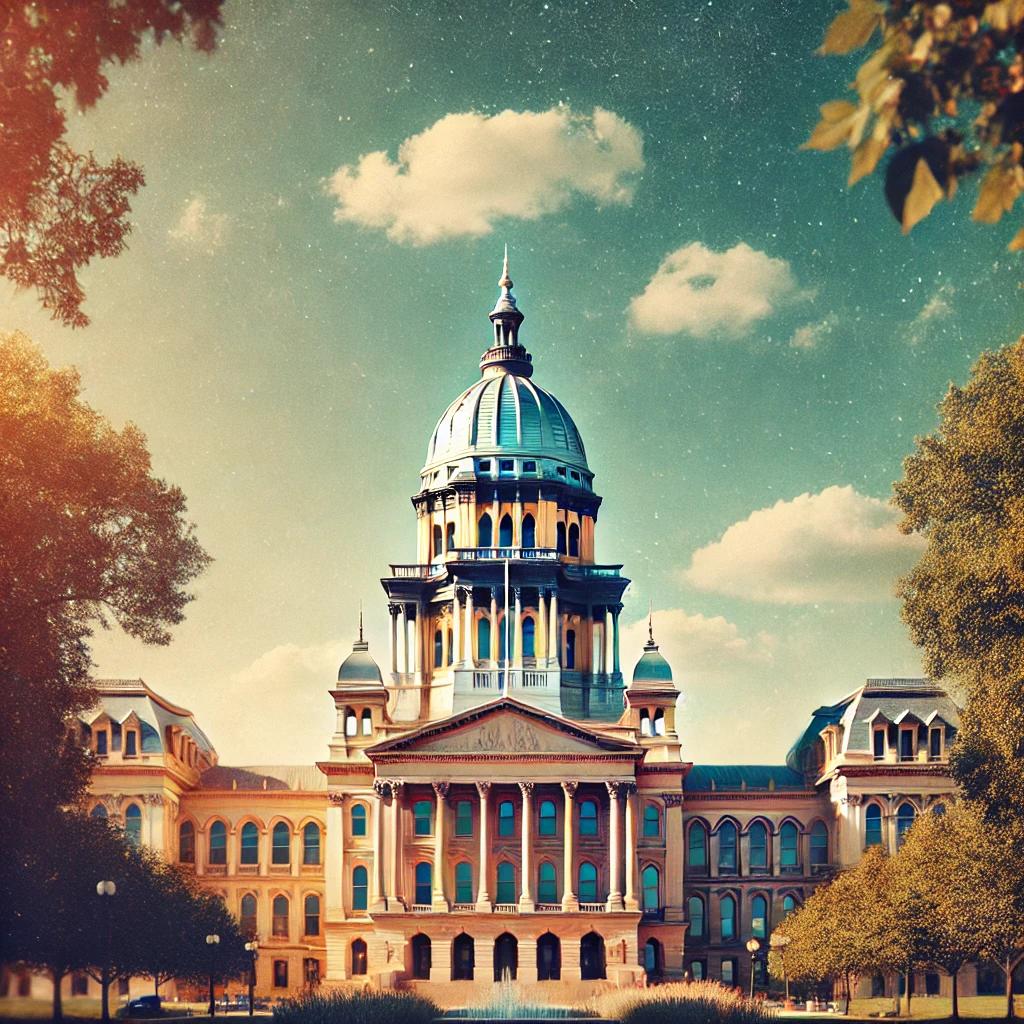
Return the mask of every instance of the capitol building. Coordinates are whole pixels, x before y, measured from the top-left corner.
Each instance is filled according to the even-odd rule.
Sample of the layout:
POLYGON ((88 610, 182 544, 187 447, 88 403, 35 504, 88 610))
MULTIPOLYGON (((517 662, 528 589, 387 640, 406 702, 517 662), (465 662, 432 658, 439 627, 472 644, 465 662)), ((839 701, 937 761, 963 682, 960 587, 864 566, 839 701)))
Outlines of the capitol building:
MULTIPOLYGON (((391 565, 382 582, 390 624, 390 651, 370 652, 361 632, 323 696, 336 710, 336 729, 322 760, 302 766, 225 766, 194 716, 140 680, 101 680, 98 704, 76 724, 97 758, 87 811, 122 822, 129 837, 180 863, 218 894, 260 945, 256 992, 272 998, 317 985, 448 986, 511 977, 523 982, 638 984, 649 978, 711 978, 738 985, 767 982, 763 956, 752 959, 745 944, 756 937, 766 952, 771 931, 824 880, 876 844, 893 851, 915 819, 953 796, 947 753, 959 726, 958 709, 944 690, 925 678, 875 678, 827 696, 779 765, 704 765, 688 762, 677 719, 686 665, 670 666, 658 650, 656 620, 637 664, 620 662, 620 612, 628 580, 621 565, 594 562, 600 498, 583 440, 568 410, 536 379, 506 261, 477 379, 447 406, 430 439, 414 497, 417 563, 391 565)), ((948 992, 949 978, 929 975, 920 985, 948 992)), ((965 970, 960 991, 969 995, 975 976, 965 970)))

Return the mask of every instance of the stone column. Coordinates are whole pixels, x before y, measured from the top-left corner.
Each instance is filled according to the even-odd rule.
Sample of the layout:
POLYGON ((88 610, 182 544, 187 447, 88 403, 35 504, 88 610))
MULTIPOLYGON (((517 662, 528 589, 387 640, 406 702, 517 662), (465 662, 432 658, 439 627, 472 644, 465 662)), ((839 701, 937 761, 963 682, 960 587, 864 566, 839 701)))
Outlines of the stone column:
POLYGON ((389 910, 402 909, 402 887, 404 854, 402 838, 401 802, 400 794, 404 783, 397 781, 391 781, 392 855, 389 865, 390 878, 387 887, 389 910))
POLYGON ((684 918, 683 907, 684 864, 682 840, 682 821, 684 796, 682 792, 662 793, 665 809, 666 860, 665 865, 665 885, 663 899, 666 921, 682 922, 684 918))
POLYGON ((523 640, 521 594, 521 587, 513 587, 514 602, 513 645, 514 649, 512 663, 514 667, 521 669, 523 664, 523 657, 522 646, 523 640))
POLYGON ((386 911, 385 865, 383 820, 384 800, 391 792, 389 784, 383 780, 374 780, 374 791, 372 833, 374 856, 369 906, 370 913, 377 913, 386 911))
POLYGON ((533 823, 532 808, 532 795, 534 787, 534 782, 519 782, 522 795, 521 850, 521 893, 519 901, 519 913, 535 911, 535 903, 532 896, 532 827, 533 823))
POLYGON ((435 840, 433 875, 432 908, 434 912, 448 912, 449 905, 445 897, 444 877, 445 865, 446 819, 445 810, 449 786, 448 782, 432 782, 435 795, 435 820, 434 824, 435 840))
POLYGON ((574 799, 578 784, 574 781, 562 782, 564 798, 563 827, 563 843, 564 851, 562 907, 564 912, 578 911, 579 903, 574 890, 575 883, 574 864, 575 829, 574 812, 574 799))
POLYGON ((498 629, 497 595, 496 588, 491 587, 490 592, 490 646, 489 659, 492 665, 497 665, 498 661, 499 642, 498 629))
POLYGON ((343 920, 345 916, 344 899, 345 870, 344 811, 347 795, 335 792, 328 793, 328 803, 326 813, 326 832, 324 848, 325 900, 325 918, 343 920))
POLYGON ((480 855, 479 860, 479 875, 476 906, 478 911, 490 913, 492 908, 488 890, 489 876, 489 856, 490 852, 488 834, 489 817, 488 812, 488 799, 491 782, 477 782, 476 787, 480 798, 479 809, 480 855))
POLYGON ((625 864, 625 892, 624 907, 628 912, 640 909, 636 895, 637 851, 637 787, 635 783, 630 782, 623 785, 625 796, 625 841, 626 845, 625 864))
POLYGON ((561 633, 559 620, 558 599, 557 591, 552 589, 549 607, 549 638, 548 642, 551 660, 554 668, 561 666, 562 650, 561 633))
POLYGON ((300 868, 302 856, 302 837, 301 830, 297 828, 292 832, 291 843, 290 873, 294 877, 300 876, 300 868))
POLYGON ((416 681, 421 682, 424 674, 423 641, 423 624, 422 603, 417 602, 415 609, 415 617, 412 622, 413 632, 414 667, 416 681))
POLYGON ((609 912, 624 909, 621 887, 621 852, 620 833, 621 829, 620 798, 621 783, 617 781, 607 781, 606 786, 609 797, 610 812, 609 817, 609 892, 607 907, 609 912))
POLYGON ((610 674, 613 670, 614 659, 613 648, 613 614, 611 606, 606 606, 605 610, 603 644, 604 652, 604 656, 603 673, 610 674))
POLYGON ((389 603, 388 608, 391 621, 391 670, 393 674, 398 673, 398 618, 400 607, 397 603, 389 603))
POLYGON ((462 621, 461 599, 463 592, 463 588, 459 586, 456 579, 453 586, 452 616, 453 646, 451 663, 453 668, 461 663, 462 659, 461 627, 462 621))
POLYGON ((619 618, 622 607, 620 604, 613 607, 613 638, 612 642, 613 656, 613 660, 612 671, 616 674, 621 674, 620 651, 619 618))
POLYGON ((536 658, 538 667, 546 667, 549 657, 547 609, 545 594, 545 590, 541 587, 538 591, 538 607, 536 621, 536 658))
POLYGON ((409 637, 408 614, 407 605, 403 602, 400 606, 400 615, 402 638, 402 672, 407 675, 410 671, 409 642, 409 637))

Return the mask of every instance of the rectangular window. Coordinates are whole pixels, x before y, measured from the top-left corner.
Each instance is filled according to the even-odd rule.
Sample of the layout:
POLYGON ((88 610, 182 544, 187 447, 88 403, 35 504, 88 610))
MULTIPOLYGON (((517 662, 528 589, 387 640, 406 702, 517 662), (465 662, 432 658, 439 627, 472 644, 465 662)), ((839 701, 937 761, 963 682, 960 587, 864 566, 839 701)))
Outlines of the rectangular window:
POLYGON ((502 473, 512 473, 514 470, 514 460, 499 460, 499 471, 502 473))
POLYGON ((273 964, 273 984, 275 988, 288 988, 288 964, 287 960, 275 960, 273 964))
POLYGON ((515 812, 513 803, 509 801, 504 801, 499 804, 498 813, 498 827, 497 832, 499 837, 510 837, 515 835, 515 812))
POLYGON ((580 481, 580 476, 579 472, 575 471, 571 471, 570 476, 575 481, 580 481))
POLYGON ((455 834, 458 837, 469 837, 473 835, 473 822, 472 805, 471 801, 465 800, 461 800, 456 802, 456 811, 455 834))
POLYGON ((731 985, 735 984, 737 974, 736 969, 735 960, 731 958, 722 959, 721 968, 721 982, 726 985, 731 985))
POLYGON ((304 958, 303 963, 303 972, 304 980, 307 986, 314 987, 319 984, 320 976, 320 961, 315 958, 304 958))
POLYGON ((931 760, 937 760, 941 759, 942 753, 942 733, 941 729, 931 729, 929 739, 930 744, 929 751, 929 756, 931 760))
POLYGON ((87 975, 81 972, 77 972, 72 975, 71 984, 71 996, 84 996, 88 994, 88 979, 87 975))
POLYGON ((428 800, 415 801, 414 808, 414 832, 416 836, 430 836, 432 833, 432 803, 428 800))
POLYGON ((456 889, 455 902, 465 904, 472 903, 474 899, 471 870, 467 863, 464 869, 461 863, 456 870, 456 889))
POLYGON ((698 981, 704 980, 706 976, 706 967, 704 962, 699 960, 691 961, 690 968, 690 973, 693 980, 698 981))
POLYGON ((490 472, 491 468, 491 460, 480 460, 479 465, 479 470, 482 472, 490 472))
POLYGON ((96 738, 96 750, 97 754, 103 756, 107 754, 108 750, 108 735, 106 730, 97 731, 96 738))
POLYGON ((882 729, 875 729, 873 735, 873 754, 874 760, 879 761, 884 760, 886 743, 886 731, 883 727, 882 729))
POLYGON ((537 470, 537 465, 536 461, 529 460, 524 461, 523 468, 524 473, 535 473, 537 470))
POLYGON ((558 466, 557 469, 557 475, 564 477, 567 475, 567 469, 563 466, 558 466))
POLYGON ((901 761, 909 761, 914 759, 914 735, 912 730, 906 729, 900 730, 900 757, 901 761))
POLYGON ((125 732, 125 756, 137 756, 137 733, 134 729, 125 732))

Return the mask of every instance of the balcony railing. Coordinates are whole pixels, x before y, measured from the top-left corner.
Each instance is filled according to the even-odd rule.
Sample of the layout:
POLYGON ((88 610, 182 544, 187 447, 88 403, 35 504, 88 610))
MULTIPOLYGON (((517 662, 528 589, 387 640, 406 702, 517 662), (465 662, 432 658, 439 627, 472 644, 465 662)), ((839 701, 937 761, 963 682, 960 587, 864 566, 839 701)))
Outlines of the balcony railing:
POLYGON ((535 908, 538 913, 562 912, 562 907, 560 903, 537 903, 535 908))
POLYGON ((452 907, 452 912, 471 912, 475 911, 476 907, 475 903, 470 902, 468 903, 454 903, 452 907))
POLYGON ((425 579, 443 572, 443 563, 435 562, 430 564, 390 564, 391 578, 402 578, 425 579))
POLYGON ((472 690, 500 690, 504 687, 506 680, 510 689, 551 690, 556 691, 558 687, 558 671, 549 672, 526 669, 502 669, 476 669, 472 671, 472 690))
POLYGON ((506 546, 499 547, 453 548, 448 551, 446 559, 450 561, 512 560, 518 559, 531 560, 557 561, 559 555, 555 548, 522 547, 506 546))
POLYGON ((581 913, 602 913, 606 911, 607 907, 606 903, 602 902, 598 903, 579 903, 579 909, 581 913))
POLYGON ((493 912, 497 914, 518 914, 519 908, 517 903, 497 903, 493 905, 493 912))
POLYGON ((425 913, 430 913, 433 909, 431 904, 416 904, 414 903, 411 908, 412 912, 420 914, 425 913))

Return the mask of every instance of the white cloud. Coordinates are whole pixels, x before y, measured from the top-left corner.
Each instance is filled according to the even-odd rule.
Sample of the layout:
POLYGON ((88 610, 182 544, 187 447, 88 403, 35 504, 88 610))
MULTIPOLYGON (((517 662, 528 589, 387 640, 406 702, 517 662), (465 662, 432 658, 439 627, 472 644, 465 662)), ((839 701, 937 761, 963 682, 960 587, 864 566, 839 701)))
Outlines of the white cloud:
POLYGON ((327 183, 328 192, 337 199, 334 220, 384 230, 393 241, 425 246, 448 238, 487 235, 499 218, 512 217, 533 220, 566 207, 576 193, 587 196, 601 205, 630 203, 633 191, 629 178, 644 168, 642 133, 616 114, 598 107, 589 116, 576 113, 561 104, 543 112, 507 110, 492 116, 471 112, 449 114, 400 144, 395 161, 384 150, 363 154, 355 165, 341 165, 327 183))
POLYGON ((754 249, 746 243, 740 243, 723 252, 716 252, 695 241, 667 255, 643 292, 632 299, 629 307, 630 321, 637 330, 649 334, 689 334, 700 339, 716 334, 740 337, 756 323, 772 315, 781 305, 807 297, 809 293, 800 290, 788 262, 754 249))
POLYGON ((181 215, 176 223, 169 229, 168 233, 171 239, 181 244, 212 252, 221 247, 225 241, 229 221, 228 214, 211 212, 206 197, 199 195, 194 195, 186 202, 181 215))
POLYGON ((839 323, 837 314, 831 313, 819 321, 803 325, 796 329, 789 342, 789 347, 803 350, 815 349, 831 333, 839 323))
POLYGON ((912 345, 917 345, 925 341, 936 328, 953 313, 952 297, 957 290, 952 283, 946 282, 939 286, 910 323, 907 334, 907 340, 912 345))
POLYGON ((745 519, 730 526, 718 540, 694 552, 690 565, 683 574, 686 581, 700 589, 732 596, 782 604, 876 601, 891 596, 894 580, 912 566, 924 543, 920 537, 901 535, 896 526, 900 514, 886 501, 862 495, 849 485, 829 487, 817 494, 806 493, 754 512, 745 519))

